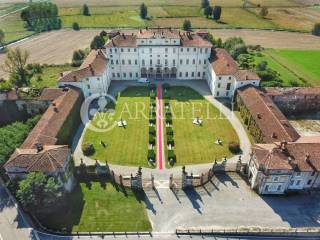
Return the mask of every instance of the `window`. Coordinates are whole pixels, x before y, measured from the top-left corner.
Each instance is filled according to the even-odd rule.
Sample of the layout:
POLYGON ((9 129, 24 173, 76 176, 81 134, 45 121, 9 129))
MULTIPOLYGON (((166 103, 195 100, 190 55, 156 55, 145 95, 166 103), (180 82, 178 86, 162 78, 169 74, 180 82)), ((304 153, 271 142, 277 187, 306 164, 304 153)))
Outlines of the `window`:
POLYGON ((112 56, 114 55, 110 55, 110 58, 114 57, 112 56))
POLYGON ((128 52, 130 52, 130 48, 128 48, 128 52))
POLYGON ((223 77, 219 77, 219 80, 223 79, 221 78, 223 77))
POLYGON ((150 65, 152 65, 152 59, 150 59, 150 65))
POLYGON ((189 64, 189 59, 187 59, 186 62, 186 64, 189 64))
POLYGON ((219 91, 217 91, 216 95, 218 98, 219 94, 219 91))
POLYGON ((301 182, 301 180, 297 180, 296 185, 297 186, 299 186, 301 182))
POLYGON ((157 59, 157 64, 160 65, 160 59, 157 59))
POLYGON ((114 63, 113 59, 112 61, 111 59, 111 65, 115 64, 114 63))
POLYGON ((314 176, 315 175, 315 171, 314 170, 311 174, 311 176, 314 176))
POLYGON ((188 77, 188 72, 185 72, 185 77, 188 77))
POLYGON ((180 48, 181 52, 183 52, 183 48, 180 48))
POLYGON ((279 179, 279 177, 274 177, 274 181, 277 182, 279 179))
POLYGON ((183 60, 181 58, 180 60, 180 64, 183 64, 183 60))
POLYGON ((150 43, 152 43, 151 39, 149 42, 150 43))
POLYGON ((168 65, 168 61, 169 60, 165 59, 165 65, 168 65))
POLYGON ((207 62, 205 58, 204 60, 204 64, 208 63, 207 62))
POLYGON ((192 71, 191 76, 194 77, 194 72, 193 73, 192 71))
POLYGON ((218 88, 222 87, 221 86, 220 82, 219 84, 218 82, 218 88))
POLYGON ((117 59, 116 62, 117 66, 119 63, 119 61, 117 59))
POLYGON ((202 76, 201 75, 200 71, 199 73, 198 71, 198 77, 202 76))
POLYGON ((125 64, 125 60, 122 60, 122 64, 124 65, 125 64))
POLYGON ((90 85, 87 85, 87 88, 90 89, 90 85))
POLYGON ((129 58, 128 63, 130 66, 131 64, 131 60, 129 58))
POLYGON ((138 51, 136 50, 138 49, 134 48, 134 52, 138 51))
POLYGON ((268 191, 269 189, 269 185, 265 185, 265 189, 263 190, 268 191))
POLYGON ((187 52, 189 52, 189 48, 187 48, 187 52))
POLYGON ((201 64, 201 60, 199 60, 199 64, 201 64))
POLYGON ((145 66, 145 60, 143 58, 142 62, 142 66, 145 66))
POLYGON ((123 52, 123 48, 121 48, 121 52, 123 52))
POLYGON ((149 48, 149 52, 152 53, 152 48, 149 48))
POLYGON ((193 59, 193 64, 195 64, 195 59, 193 59))
POLYGON ((196 52, 196 48, 194 48, 194 52, 196 52))
POLYGON ((229 75, 229 80, 231 80, 231 77, 229 75))
POLYGON ((309 181, 308 179, 307 185, 310 185, 312 181, 311 178, 309 181))
POLYGON ((138 73, 136 71, 136 78, 138 78, 138 73))
POLYGON ((296 176, 301 176, 301 172, 296 172, 296 176))
POLYGON ((168 53, 168 48, 165 48, 165 53, 168 53))
POLYGON ((173 59, 173 66, 175 66, 175 59, 173 59))
POLYGON ((206 49, 205 47, 205 53, 209 52, 208 51, 207 47, 206 49))
POLYGON ((231 86, 231 83, 227 83, 227 88, 225 89, 230 90, 231 86))
POLYGON ((112 73, 112 77, 115 78, 115 73, 112 73))
POLYGON ((205 72, 203 72, 203 77, 205 77, 205 72))
POLYGON ((277 191, 281 191, 281 185, 278 185, 277 190, 277 191))
POLYGON ((290 183, 291 186, 294 185, 294 180, 291 180, 290 183))
POLYGON ((115 50, 115 53, 117 53, 117 48, 113 49, 115 50))
POLYGON ((117 77, 120 78, 120 73, 117 73, 117 77))
POLYGON ((135 59, 135 65, 139 64, 138 63, 137 59, 135 59))
POLYGON ((126 78, 126 73, 123 73, 123 77, 126 78))
POLYGON ((131 79, 133 75, 131 71, 129 74, 129 75, 131 79))
POLYGON ((179 77, 182 77, 182 72, 179 72, 179 77))
POLYGON ((229 96, 229 91, 226 91, 226 96, 229 96))
POLYGON ((112 49, 108 50, 111 52, 109 53, 112 53, 112 49))

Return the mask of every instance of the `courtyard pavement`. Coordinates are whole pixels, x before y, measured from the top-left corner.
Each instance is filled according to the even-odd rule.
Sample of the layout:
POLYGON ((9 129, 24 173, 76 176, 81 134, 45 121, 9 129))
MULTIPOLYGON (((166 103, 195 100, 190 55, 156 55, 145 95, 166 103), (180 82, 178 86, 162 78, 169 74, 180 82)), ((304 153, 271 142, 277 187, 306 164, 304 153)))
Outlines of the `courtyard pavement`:
POLYGON ((153 231, 158 232, 173 232, 178 227, 191 228, 189 227, 213 228, 246 227, 320 227, 320 193, 293 195, 295 196, 260 196, 250 189, 245 181, 236 172, 228 175, 217 175, 212 180, 203 187, 175 191, 165 188, 160 188, 154 191, 150 191, 146 192, 146 202, 148 211, 148 215, 153 227, 153 231))

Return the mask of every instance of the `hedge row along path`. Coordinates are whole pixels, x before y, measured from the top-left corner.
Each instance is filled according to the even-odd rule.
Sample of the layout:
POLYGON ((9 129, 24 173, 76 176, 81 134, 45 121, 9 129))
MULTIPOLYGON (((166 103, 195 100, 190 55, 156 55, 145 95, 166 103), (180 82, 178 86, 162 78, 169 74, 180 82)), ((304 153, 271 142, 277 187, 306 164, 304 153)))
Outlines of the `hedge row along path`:
POLYGON ((162 97, 161 84, 158 84, 157 91, 157 123, 156 121, 157 127, 157 149, 158 169, 161 170, 164 168, 164 152, 163 129, 163 114, 162 97))

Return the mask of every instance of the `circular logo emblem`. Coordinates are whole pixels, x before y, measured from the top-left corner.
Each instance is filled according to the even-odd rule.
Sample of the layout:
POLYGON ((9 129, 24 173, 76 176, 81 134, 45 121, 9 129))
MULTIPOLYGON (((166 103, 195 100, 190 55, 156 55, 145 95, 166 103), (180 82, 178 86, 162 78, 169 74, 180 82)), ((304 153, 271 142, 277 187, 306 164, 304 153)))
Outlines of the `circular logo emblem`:
POLYGON ((109 131, 114 128, 117 124, 115 117, 115 112, 114 108, 116 104, 116 99, 112 96, 108 94, 93 94, 85 99, 81 107, 80 113, 81 119, 84 125, 87 125, 87 128, 93 131, 98 132, 105 132, 109 131))

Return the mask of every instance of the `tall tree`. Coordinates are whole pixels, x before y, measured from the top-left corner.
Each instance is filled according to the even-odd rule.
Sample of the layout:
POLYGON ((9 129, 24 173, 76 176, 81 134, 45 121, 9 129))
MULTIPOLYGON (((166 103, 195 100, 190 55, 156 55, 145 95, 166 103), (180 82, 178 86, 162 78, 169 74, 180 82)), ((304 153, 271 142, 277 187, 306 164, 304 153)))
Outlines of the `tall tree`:
POLYGON ((213 9, 212 15, 213 13, 213 18, 216 22, 217 21, 221 18, 222 10, 221 6, 215 6, 213 9))
POLYGON ((4 31, 1 29, 0 30, 0 46, 2 47, 4 45, 5 35, 4 31))
POLYGON ((90 16, 90 13, 89 8, 87 4, 84 4, 83 7, 82 12, 84 16, 90 16))
POLYGON ((20 49, 20 48, 16 48, 14 49, 10 49, 7 54, 3 68, 4 71, 10 74, 10 78, 14 84, 20 87, 24 85, 28 86, 29 82, 29 75, 26 66, 29 55, 30 54, 26 51, 20 49))
POLYGON ((212 12, 213 10, 211 6, 207 6, 204 10, 204 14, 207 18, 212 15, 212 12))
POLYGON ((209 0, 202 0, 201 3, 201 8, 205 8, 209 6, 210 5, 209 0))
POLYGON ((192 28, 191 21, 187 19, 185 20, 184 21, 183 26, 183 30, 187 31, 191 31, 192 28))
POLYGON ((260 11, 260 16, 265 17, 268 15, 268 8, 265 6, 263 6, 260 11))
POLYGON ((146 18, 148 14, 147 5, 146 7, 145 3, 142 3, 140 7, 140 16, 142 19, 146 19, 146 18))
POLYGON ((60 191, 60 187, 53 178, 47 178, 44 174, 39 172, 40 173, 32 173, 28 174, 27 178, 19 183, 19 189, 17 192, 17 196, 19 200, 25 208, 33 212, 37 213, 45 211, 50 211, 61 197, 62 195, 60 191))
POLYGON ((312 29, 312 34, 316 36, 320 36, 320 23, 316 23, 314 26, 313 31, 312 29))
POLYGON ((98 36, 95 36, 90 45, 90 48, 93 49, 98 49, 103 47, 105 43, 105 42, 104 38, 101 38, 100 35, 96 35, 98 36))

